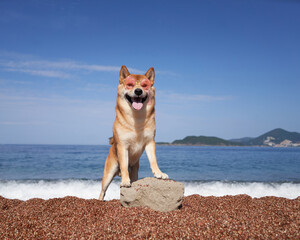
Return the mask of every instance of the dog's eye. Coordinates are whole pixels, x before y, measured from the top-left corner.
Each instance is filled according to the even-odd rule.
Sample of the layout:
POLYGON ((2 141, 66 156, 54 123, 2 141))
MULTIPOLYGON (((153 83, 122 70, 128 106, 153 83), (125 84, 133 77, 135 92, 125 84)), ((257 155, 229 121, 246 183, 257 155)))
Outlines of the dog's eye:
POLYGON ((151 82, 147 79, 145 79, 141 82, 141 86, 146 89, 149 89, 151 85, 151 82))
POLYGON ((131 79, 126 79, 125 82, 126 88, 130 89, 134 87, 136 83, 135 80, 131 79))
POLYGON ((130 88, 134 87, 134 84, 133 83, 129 83, 128 82, 127 87, 130 88))

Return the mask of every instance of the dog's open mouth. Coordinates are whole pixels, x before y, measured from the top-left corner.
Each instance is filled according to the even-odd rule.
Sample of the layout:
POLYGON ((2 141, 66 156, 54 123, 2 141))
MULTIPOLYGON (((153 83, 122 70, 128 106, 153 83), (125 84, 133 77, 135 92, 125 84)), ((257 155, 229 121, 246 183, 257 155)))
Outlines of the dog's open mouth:
POLYGON ((135 110, 139 110, 142 109, 143 106, 145 101, 146 101, 147 97, 146 95, 143 99, 143 97, 130 97, 127 93, 126 96, 125 94, 126 98, 135 110))

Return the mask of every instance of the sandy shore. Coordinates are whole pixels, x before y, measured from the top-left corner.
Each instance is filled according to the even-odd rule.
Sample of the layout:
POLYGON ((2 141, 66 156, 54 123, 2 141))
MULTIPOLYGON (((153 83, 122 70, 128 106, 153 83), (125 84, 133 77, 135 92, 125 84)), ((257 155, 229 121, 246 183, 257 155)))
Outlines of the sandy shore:
POLYGON ((35 199, 24 201, 7 199, 0 196, 0 239, 77 239, 81 238, 86 239, 178 239, 266 239, 300 239, 300 197, 293 200, 274 197, 267 197, 256 199, 245 195, 218 197, 202 197, 198 195, 193 195, 184 198, 181 209, 167 213, 158 212, 145 208, 123 208, 118 200, 103 202, 96 200, 86 200, 73 197, 58 198, 49 200, 35 199))

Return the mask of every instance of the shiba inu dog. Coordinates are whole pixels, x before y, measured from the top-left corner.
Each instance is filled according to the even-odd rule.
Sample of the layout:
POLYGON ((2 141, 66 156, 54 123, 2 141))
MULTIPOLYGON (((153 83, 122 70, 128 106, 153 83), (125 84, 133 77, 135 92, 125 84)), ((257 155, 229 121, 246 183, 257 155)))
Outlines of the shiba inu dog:
POLYGON ((168 179, 168 175, 162 172, 157 165, 156 152, 156 147, 154 139, 156 130, 155 117, 155 94, 154 81, 155 75, 154 68, 150 68, 145 75, 130 74, 126 66, 122 66, 119 75, 119 85, 117 91, 116 118, 113 127, 113 136, 110 140, 111 147, 107 158, 105 164, 102 182, 102 187, 99 200, 103 200, 107 189, 113 178, 117 175, 121 176, 121 183, 120 187, 130 187, 132 182, 138 180, 139 160, 142 154, 145 150, 150 163, 151 170, 156 178, 168 179))

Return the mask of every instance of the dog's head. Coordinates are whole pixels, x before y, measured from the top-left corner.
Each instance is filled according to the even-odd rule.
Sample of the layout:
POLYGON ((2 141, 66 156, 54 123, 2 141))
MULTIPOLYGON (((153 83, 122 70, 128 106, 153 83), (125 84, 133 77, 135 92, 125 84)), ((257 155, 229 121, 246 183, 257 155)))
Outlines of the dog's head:
POLYGON ((141 109, 145 109, 147 104, 153 104, 154 92, 155 90, 153 86, 154 82, 155 73, 153 67, 148 70, 145 75, 130 74, 126 66, 122 66, 120 71, 118 93, 120 97, 126 100, 130 107, 139 112, 141 109))

